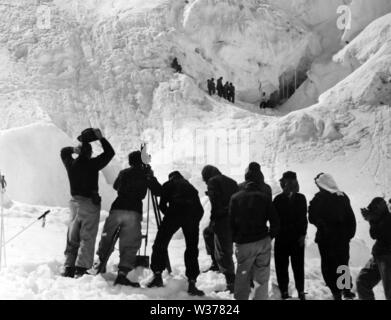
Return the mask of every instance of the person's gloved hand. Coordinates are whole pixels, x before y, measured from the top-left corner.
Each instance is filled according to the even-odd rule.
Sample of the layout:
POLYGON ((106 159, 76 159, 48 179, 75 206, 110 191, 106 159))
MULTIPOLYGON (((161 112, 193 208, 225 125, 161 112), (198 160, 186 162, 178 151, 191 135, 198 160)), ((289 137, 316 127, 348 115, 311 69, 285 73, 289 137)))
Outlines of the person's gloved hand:
POLYGON ((306 236, 303 236, 299 238, 298 243, 300 247, 304 247, 305 245, 306 236))
POLYGON ((100 129, 94 129, 94 132, 98 140, 99 140, 103 139, 103 135, 100 129))
POLYGON ((79 145, 78 147, 74 147, 73 149, 73 153, 79 155, 80 155, 81 151, 81 147, 79 145))

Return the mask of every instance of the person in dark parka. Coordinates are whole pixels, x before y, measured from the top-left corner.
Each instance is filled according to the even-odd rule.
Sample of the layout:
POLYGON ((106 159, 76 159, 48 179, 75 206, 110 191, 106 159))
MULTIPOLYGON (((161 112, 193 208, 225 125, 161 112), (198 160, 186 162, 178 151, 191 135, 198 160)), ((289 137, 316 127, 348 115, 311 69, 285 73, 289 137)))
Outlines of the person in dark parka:
POLYGON ((281 294, 281 298, 284 300, 289 298, 288 288, 289 280, 289 259, 291 260, 297 292, 300 300, 305 300, 304 287, 304 277, 305 279, 304 266, 305 240, 308 225, 307 216, 307 202, 305 196, 299 192, 299 185, 296 173, 292 172, 286 172, 280 180, 280 184, 283 192, 276 197, 273 202, 280 219, 280 231, 276 238, 274 251, 276 272, 278 284, 281 294))
POLYGON ((236 89, 234 85, 232 84, 234 83, 230 83, 229 86, 229 101, 233 103, 235 103, 235 93, 236 89))
POLYGON ((321 267, 324 280, 331 291, 335 300, 341 300, 343 295, 346 299, 351 299, 355 296, 351 291, 351 287, 347 288, 338 288, 337 281, 340 275, 336 271, 341 266, 349 266, 350 252, 350 241, 355 236, 356 230, 356 220, 348 196, 339 190, 335 181, 331 175, 322 173, 315 178, 315 182, 320 190, 310 203, 309 210, 309 223, 316 225, 317 231, 315 241, 318 245, 321 257, 321 267))
POLYGON ((215 95, 216 93, 216 85, 215 80, 213 77, 211 80, 211 87, 212 95, 215 95))
POLYGON ((163 185, 159 207, 164 215, 164 218, 156 236, 153 247, 151 263, 151 268, 154 273, 154 277, 148 287, 163 287, 162 273, 166 266, 165 262, 168 254, 168 246, 174 234, 181 228, 185 238, 186 245, 185 258, 186 273, 189 283, 188 294, 195 296, 202 296, 205 294, 196 288, 196 280, 200 273, 198 260, 199 224, 204 212, 198 193, 194 186, 183 177, 179 172, 175 171, 169 175, 169 181, 163 185))
POLYGON ((223 98, 229 101, 230 93, 230 89, 229 82, 227 81, 224 86, 223 89, 223 98))
POLYGON ((229 215, 228 211, 229 207, 229 203, 232 195, 238 192, 238 185, 234 180, 224 175, 215 167, 208 165, 202 171, 203 180, 207 185, 207 192, 211 205, 211 211, 210 224, 214 234, 215 257, 221 273, 225 275, 228 290, 233 293, 234 292, 235 270, 233 259, 233 243, 229 220, 229 215))
POLYGON ((229 209, 230 221, 233 239, 236 245, 235 252, 237 259, 237 267, 235 283, 235 299, 240 300, 248 300, 251 289, 251 282, 255 283, 255 300, 268 300, 268 285, 270 276, 271 242, 273 238, 277 235, 279 227, 279 219, 270 197, 260 190, 259 179, 253 181, 248 181, 244 189, 232 196, 229 209), (269 221, 270 229, 266 226, 269 221))
POLYGON ((212 95, 212 88, 211 79, 208 79, 207 82, 208 93, 211 97, 212 95))
POLYGON ((220 77, 217 81, 217 87, 216 85, 217 91, 217 93, 220 98, 223 97, 224 86, 223 83, 223 77, 220 77))
POLYGON ((375 198, 366 209, 362 209, 362 213, 365 220, 369 222, 370 226, 370 236, 376 241, 372 250, 372 257, 368 262, 366 266, 361 270, 357 279, 357 291, 360 300, 375 300, 374 290, 372 289, 382 281, 386 300, 391 300, 391 214, 386 202, 383 198, 375 198))
POLYGON ((114 247, 112 242, 116 233, 119 229, 119 245, 120 259, 118 267, 118 275, 115 281, 115 285, 122 285, 136 287, 140 287, 139 283, 131 282, 127 277, 128 273, 136 267, 137 254, 140 248, 142 239, 141 226, 143 210, 143 200, 146 196, 149 188, 153 195, 159 196, 161 191, 161 185, 155 177, 150 167, 143 164, 141 151, 133 151, 128 157, 129 168, 122 170, 114 183, 113 187, 117 192, 117 197, 111 207, 110 213, 104 224, 102 234, 97 253, 99 260, 96 264, 95 269, 104 271, 106 266, 100 265, 109 258, 113 251, 114 247))
POLYGON ((179 63, 177 57, 175 57, 172 62, 171 65, 172 68, 178 73, 182 73, 182 67, 179 63))

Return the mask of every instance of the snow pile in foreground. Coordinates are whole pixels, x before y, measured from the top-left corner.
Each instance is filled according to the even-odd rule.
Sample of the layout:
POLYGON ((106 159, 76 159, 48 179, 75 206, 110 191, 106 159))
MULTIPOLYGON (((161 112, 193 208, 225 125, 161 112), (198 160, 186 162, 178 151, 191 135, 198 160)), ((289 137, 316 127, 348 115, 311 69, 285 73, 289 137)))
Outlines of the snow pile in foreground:
MULTIPOLYGON (((166 299, 170 300, 187 299, 195 299, 187 295, 187 284, 183 259, 184 249, 184 240, 180 232, 174 236, 169 248, 170 257, 173 270, 173 275, 164 274, 165 287, 157 289, 137 289, 122 287, 114 287, 113 282, 116 275, 116 265, 118 261, 118 251, 114 253, 108 265, 109 272, 102 276, 87 276, 77 280, 61 278, 60 274, 63 261, 63 253, 66 237, 66 225, 68 209, 30 206, 19 203, 15 203, 11 209, 6 211, 6 238, 8 239, 37 218, 46 209, 52 210, 47 219, 45 230, 37 223, 7 246, 8 267, 4 268, 0 271, 0 299, 58 299, 62 300, 97 299, 129 299, 133 300, 144 299, 166 299)), ((316 248, 312 244, 307 246, 306 273, 306 290, 308 294, 308 299, 329 300, 333 297, 324 286, 320 271, 320 262, 316 248)), ((225 278, 220 274, 211 272, 202 274, 198 280, 198 287, 206 292, 206 299, 234 299, 227 292, 215 293, 214 290, 225 290, 225 278)), ((128 276, 133 280, 139 280, 143 286, 152 276, 151 271, 138 268, 128 276)), ((210 266, 210 260, 206 253, 200 233, 200 266, 203 271, 210 266)), ((272 274, 270 282, 270 293, 271 299, 279 299, 279 293, 276 283, 274 264, 272 260, 272 274)), ((355 264, 352 270, 354 279, 357 275, 360 267, 355 264)), ((104 219, 108 213, 102 213, 99 235, 101 234, 104 219)), ((376 291, 379 298, 384 298, 380 286, 376 291)), ((152 225, 151 240, 153 242, 156 229, 152 225)), ((148 254, 150 254, 152 243, 148 244, 148 254)), ((292 295, 296 294, 291 283, 292 295)), ((204 217, 203 226, 208 217, 204 217)))

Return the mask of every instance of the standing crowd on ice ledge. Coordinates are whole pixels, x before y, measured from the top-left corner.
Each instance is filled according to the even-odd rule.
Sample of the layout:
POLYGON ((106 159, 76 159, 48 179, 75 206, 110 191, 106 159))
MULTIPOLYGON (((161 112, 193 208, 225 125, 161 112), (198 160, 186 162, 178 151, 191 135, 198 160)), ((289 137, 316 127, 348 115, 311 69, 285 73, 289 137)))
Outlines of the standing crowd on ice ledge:
MULTIPOLYGON (((282 300, 289 299, 289 261, 292 267, 299 300, 305 300, 305 243, 308 221, 317 228, 316 239, 320 251, 322 275, 335 300, 354 299, 349 270, 349 256, 350 242, 356 232, 356 220, 347 195, 338 188, 331 174, 320 173, 314 180, 319 190, 307 207, 306 197, 300 193, 297 175, 293 172, 285 172, 279 182, 283 192, 273 199, 271 188, 266 184, 259 164, 251 162, 245 173, 245 182, 239 185, 232 179, 222 174, 216 167, 208 165, 201 171, 211 205, 210 225, 204 230, 204 239, 212 264, 209 270, 222 273, 226 279, 226 289, 234 294, 235 299, 248 300, 253 289, 254 299, 268 300, 272 240, 275 239, 274 252, 276 274, 282 300), (341 266, 347 268, 347 279, 341 283, 338 270, 341 266), (237 259, 236 271, 233 259, 234 251, 237 259)), ((61 157, 69 177, 71 197, 70 204, 70 221, 67 238, 63 276, 79 278, 89 273, 105 272, 107 260, 112 252, 118 235, 119 239, 120 260, 115 284, 138 288, 141 284, 130 281, 126 275, 136 267, 137 254, 142 242, 141 225, 144 199, 148 189, 156 196, 160 197, 159 207, 164 216, 154 242, 150 266, 154 274, 147 288, 164 287, 162 273, 166 267, 169 243, 174 234, 181 228, 185 237, 186 249, 184 256, 189 295, 203 297, 204 293, 195 286, 200 272, 198 261, 199 224, 204 212, 197 189, 177 171, 171 173, 162 186, 155 177, 151 167, 143 162, 145 155, 142 151, 135 151, 129 154, 129 168, 120 172, 113 186, 118 193, 105 222, 97 253, 98 259, 94 264, 94 253, 101 207, 98 185, 99 171, 109 164, 116 152, 98 129, 87 129, 79 136, 80 146, 61 149, 61 157), (104 152, 93 159, 91 143, 99 140, 104 152)), ((370 226, 370 236, 377 241, 372 250, 373 257, 361 271, 356 282, 358 299, 375 300, 373 288, 382 281, 387 301, 391 299, 391 214, 384 198, 375 198, 361 213, 370 226)))

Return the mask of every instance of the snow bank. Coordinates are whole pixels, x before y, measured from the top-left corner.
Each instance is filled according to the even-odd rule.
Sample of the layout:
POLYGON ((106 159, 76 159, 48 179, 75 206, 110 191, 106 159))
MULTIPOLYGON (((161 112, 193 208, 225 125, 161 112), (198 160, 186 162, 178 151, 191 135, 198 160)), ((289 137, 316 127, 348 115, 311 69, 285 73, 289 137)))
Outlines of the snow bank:
POLYGON ((387 46, 391 37, 391 14, 387 14, 373 22, 351 42, 334 57, 334 61, 348 67, 353 71, 362 65, 375 55, 382 47, 387 46))
MULTIPOLYGON (((7 194, 11 199, 21 202, 40 205, 61 206, 66 206, 70 197, 69 192, 69 184, 65 169, 60 158, 60 150, 66 146, 70 146, 74 144, 65 133, 60 130, 54 125, 50 123, 37 123, 23 127, 0 131, 0 166, 8 184, 7 190, 7 194)), ((101 176, 101 192, 105 201, 103 205, 107 208, 110 202, 114 200, 114 193, 101 176)))

